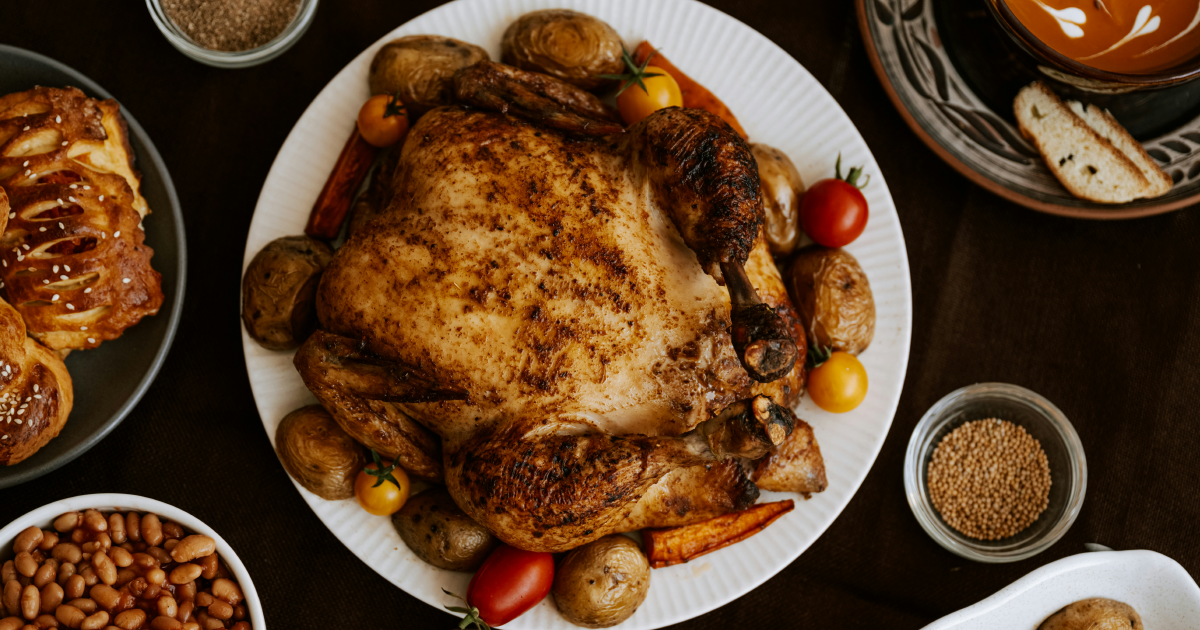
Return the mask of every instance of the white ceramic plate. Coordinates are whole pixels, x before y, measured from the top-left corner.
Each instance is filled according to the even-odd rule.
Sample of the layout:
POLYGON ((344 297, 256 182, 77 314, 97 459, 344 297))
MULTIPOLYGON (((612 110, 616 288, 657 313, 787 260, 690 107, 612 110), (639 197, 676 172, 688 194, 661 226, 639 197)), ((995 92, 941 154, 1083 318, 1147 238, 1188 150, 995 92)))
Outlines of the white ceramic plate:
MULTIPOLYGON (((814 427, 827 465, 829 490, 803 502, 760 535, 686 565, 655 571, 647 601, 621 628, 649 629, 683 621, 714 609, 750 591, 790 563, 830 525, 859 487, 882 445, 898 403, 908 359, 911 324, 911 295, 907 257, 897 214, 886 183, 865 142, 837 103, 805 69, 772 42, 738 21, 692 0, 459 0, 427 13, 395 30, 358 56, 326 86, 299 120, 283 146, 264 185, 250 229, 244 263, 274 238, 302 233, 310 209, 353 126, 359 106, 367 97, 368 64, 379 47, 398 36, 429 33, 450 36, 483 46, 497 59, 502 30, 521 13, 544 8, 569 7, 602 18, 622 34, 630 48, 647 38, 673 62, 722 98, 736 113, 753 140, 781 148, 792 158, 807 183, 829 176, 839 151, 845 164, 864 164, 872 179, 864 192, 872 210, 865 233, 848 248, 859 260, 869 277, 878 309, 875 342, 861 357, 871 379, 867 398, 855 412, 834 416, 805 401, 796 411, 814 427)), ((464 594, 470 574, 441 571, 417 559, 398 537, 387 518, 369 516, 351 501, 327 502, 301 489, 301 494, 330 530, 369 566, 412 595, 437 607, 451 602, 440 589, 464 594)), ((273 441, 278 422, 290 411, 315 401, 292 366, 292 354, 263 350, 243 332, 243 344, 250 381, 266 431, 273 441)), ((575 628, 559 616, 550 598, 509 626, 513 628, 575 628)), ((765 493, 763 501, 784 498, 765 493)))
POLYGON ((1032 630, 1053 613, 1069 604, 1082 599, 1101 597, 1122 601, 1133 607, 1141 616, 1144 627, 1156 630, 1192 630, 1200 619, 1200 590, 1185 569, 1172 559, 1152 551, 1131 551, 1086 553, 1065 558, 1040 568, 979 603, 943 618, 923 630, 1032 630))

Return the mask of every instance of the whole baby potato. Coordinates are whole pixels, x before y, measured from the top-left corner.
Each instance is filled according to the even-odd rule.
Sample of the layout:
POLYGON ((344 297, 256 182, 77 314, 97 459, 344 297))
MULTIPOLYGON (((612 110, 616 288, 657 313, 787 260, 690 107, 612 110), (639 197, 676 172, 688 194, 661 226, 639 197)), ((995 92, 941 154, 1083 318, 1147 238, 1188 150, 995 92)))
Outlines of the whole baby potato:
POLYGON ((626 536, 617 534, 604 537, 570 551, 562 561, 556 571, 552 592, 559 611, 570 622, 587 628, 601 628, 614 626, 628 619, 646 599, 650 583, 650 565, 639 545, 626 536))
POLYGON ((287 472, 306 489, 327 500, 339 500, 353 497, 356 477, 367 462, 363 447, 347 434, 320 405, 310 405, 296 410, 285 416, 276 431, 276 451, 287 472))
POLYGON ((243 281, 243 320, 249 334, 263 347, 274 350, 283 350, 299 346, 316 327, 315 296, 321 274, 332 258, 333 252, 326 244, 306 236, 289 236, 272 241, 258 253, 247 268, 243 281))
POLYGON ((407 545, 421 559, 435 566, 448 570, 470 572, 479 568, 499 542, 488 530, 465 514, 458 506, 445 488, 440 486, 428 489, 410 498, 392 518, 394 527, 407 545))
POLYGON ((407 107, 410 119, 414 120, 426 111, 435 107, 452 104, 452 77, 457 70, 490 58, 487 52, 478 46, 449 37, 429 35, 413 35, 394 40, 381 48, 371 63, 368 80, 371 94, 397 94, 407 107))
POLYGON ((819 350, 829 348, 856 355, 867 349, 873 338, 876 315, 873 297, 866 274, 853 256, 844 250, 812 245, 797 252, 790 266, 786 284, 806 332, 811 346, 819 350))
POLYGON ((1139 614, 1128 604, 1115 600, 1103 598, 1092 598, 1075 602, 1061 609, 1046 619, 1038 626, 1038 630, 1143 630, 1143 625, 1139 614))
POLYGON ((625 70, 622 54, 623 43, 618 33, 605 22, 586 14, 564 9, 551 9, 531 12, 523 15, 511 24, 504 33, 501 44, 502 62, 524 70, 543 73, 555 77, 584 89, 593 89, 611 81, 596 76, 603 74, 622 74, 625 70))
POLYGON ((778 149, 764 144, 755 143, 750 145, 759 170, 764 210, 764 232, 771 253, 779 255, 791 254, 800 242, 802 234, 799 224, 799 213, 800 201, 805 191, 805 185, 796 167, 787 155, 778 149))

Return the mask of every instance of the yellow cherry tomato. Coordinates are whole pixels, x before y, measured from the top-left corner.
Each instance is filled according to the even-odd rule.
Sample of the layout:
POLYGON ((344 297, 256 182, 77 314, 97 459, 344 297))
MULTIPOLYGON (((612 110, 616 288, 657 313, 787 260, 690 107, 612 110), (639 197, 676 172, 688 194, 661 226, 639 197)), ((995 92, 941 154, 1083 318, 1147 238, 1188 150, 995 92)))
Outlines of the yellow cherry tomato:
POLYGON ((409 123, 405 108, 393 95, 374 95, 364 103, 358 115, 357 122, 358 130, 369 144, 381 148, 394 145, 408 132, 409 123))
POLYGON ((658 110, 673 106, 682 107, 683 101, 680 88, 675 79, 662 69, 654 66, 648 66, 643 70, 647 74, 658 74, 659 76, 647 77, 642 79, 645 86, 645 90, 636 82, 629 84, 617 98, 618 109, 626 125, 633 125, 658 110))
POLYGON ((827 411, 835 413, 843 413, 855 409, 865 398, 868 387, 868 378, 865 368, 855 356, 840 350, 830 354, 829 358, 810 372, 807 386, 809 395, 815 404, 827 411))
POLYGON ((358 502, 366 511, 374 515, 388 516, 398 511, 405 503, 409 495, 410 482, 405 472, 394 464, 386 463, 382 473, 384 480, 382 484, 376 485, 381 477, 369 472, 382 470, 373 463, 367 465, 358 475, 355 482, 355 495, 358 502))

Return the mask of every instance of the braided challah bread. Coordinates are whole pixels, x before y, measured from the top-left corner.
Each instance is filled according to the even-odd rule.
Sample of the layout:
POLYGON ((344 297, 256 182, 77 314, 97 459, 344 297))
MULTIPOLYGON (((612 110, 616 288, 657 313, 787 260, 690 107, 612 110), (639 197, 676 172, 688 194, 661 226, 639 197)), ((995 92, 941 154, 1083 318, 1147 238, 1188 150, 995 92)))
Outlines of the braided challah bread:
MULTIPOLYGON (((56 436, 65 424, 73 404, 73 384, 62 359, 55 353, 28 336, 23 318, 12 306, 0 300, 0 465, 13 465, 27 458, 56 436)), ((0 210, 7 216, 9 205, 4 189, 0 189, 0 210)), ((7 220, 0 217, 0 227, 7 220)))
POLYGON ((150 210, 140 192, 140 175, 135 171, 127 127, 114 100, 98 101, 75 89, 38 88, 0 98, 0 185, 8 191, 12 208, 6 215, 8 224, 0 241, 0 288, 11 305, 21 313, 30 334, 53 350, 96 348, 102 341, 114 339, 145 316, 156 314, 162 302, 161 276, 149 266, 153 251, 145 245, 141 221, 150 210))

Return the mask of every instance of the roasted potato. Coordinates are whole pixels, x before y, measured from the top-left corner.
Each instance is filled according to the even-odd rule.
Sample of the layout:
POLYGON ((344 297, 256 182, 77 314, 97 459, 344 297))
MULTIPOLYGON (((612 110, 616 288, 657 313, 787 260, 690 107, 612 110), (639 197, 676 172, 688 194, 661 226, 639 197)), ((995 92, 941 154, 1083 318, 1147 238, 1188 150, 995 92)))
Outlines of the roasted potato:
POLYGON ((614 626, 628 619, 645 600, 650 584, 650 564, 637 543, 625 536, 617 534, 604 537, 570 551, 563 559, 556 571, 552 592, 559 611, 570 623, 589 628, 601 628, 614 626))
POLYGON ((287 472, 306 489, 327 500, 339 500, 353 497, 356 477, 367 462, 363 447, 347 434, 320 405, 311 405, 296 410, 285 416, 276 431, 276 451, 287 472))
POLYGON ((489 59, 487 52, 478 46, 448 37, 429 35, 405 36, 387 44, 380 49, 371 63, 368 80, 371 94, 398 94, 407 107, 410 119, 414 120, 426 111, 435 107, 453 103, 451 79, 456 71, 480 61, 489 59))
POLYGON ((410 498, 407 502, 392 518, 394 526, 402 539, 415 554, 423 560, 435 566, 448 570, 470 572, 479 568, 499 542, 488 530, 465 514, 454 501, 444 487, 437 486, 424 491, 410 498))
POLYGON ((876 317, 874 300, 867 277, 855 258, 844 250, 812 245, 797 252, 791 264, 785 281, 808 337, 810 346, 819 349, 830 348, 857 355, 868 347, 873 338, 876 317))
POLYGON ((243 281, 243 320, 249 334, 263 347, 274 350, 283 350, 299 346, 316 327, 315 295, 321 274, 332 258, 333 252, 326 244, 306 236, 291 236, 273 240, 258 253, 247 268, 243 281))
POLYGON ((589 15, 566 9, 547 9, 524 14, 510 25, 504 33, 501 44, 502 62, 521 69, 546 74, 588 90, 613 82, 612 80, 598 78, 602 74, 622 74, 626 70, 622 59, 623 43, 618 33, 606 23, 589 15))
POLYGON ((802 232, 799 226, 799 211, 800 201, 805 191, 805 186, 797 169, 788 156, 780 150, 764 144, 753 143, 750 148, 757 163, 761 184, 764 213, 764 231, 771 253, 785 256, 795 250, 801 240, 802 232))
POLYGON ((1143 630, 1143 625, 1139 614, 1129 605, 1119 601, 1103 598, 1092 598, 1075 602, 1059 610, 1041 623, 1036 630, 1143 630))

